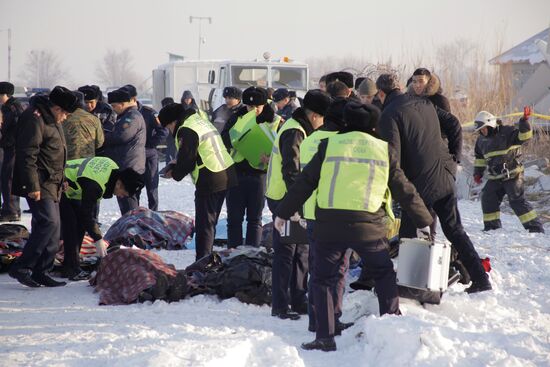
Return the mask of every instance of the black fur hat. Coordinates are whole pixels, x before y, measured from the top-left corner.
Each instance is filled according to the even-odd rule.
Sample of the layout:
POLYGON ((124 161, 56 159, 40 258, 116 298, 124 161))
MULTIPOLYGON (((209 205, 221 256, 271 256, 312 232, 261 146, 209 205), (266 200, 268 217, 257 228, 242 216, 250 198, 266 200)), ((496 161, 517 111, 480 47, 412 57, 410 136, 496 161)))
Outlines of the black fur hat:
POLYGON ((327 93, 322 91, 319 89, 314 89, 308 91, 304 97, 303 103, 303 107, 320 115, 324 117, 332 101, 331 97, 327 93))
POLYGON ((67 112, 71 113, 75 111, 79 106, 79 102, 77 96, 72 92, 66 88, 61 86, 57 86, 49 93, 49 101, 53 104, 61 108, 67 112))
POLYGON ((242 97, 242 102, 247 105, 254 106, 259 106, 267 104, 267 91, 263 88, 251 86, 244 91, 242 97))
POLYGON ((183 105, 179 103, 172 103, 165 106, 159 111, 158 118, 162 126, 165 127, 169 124, 180 119, 183 114, 185 110, 183 105))
POLYGON ((121 88, 108 93, 108 103, 115 103, 130 102, 131 97, 127 90, 121 88))
POLYGON ((9 96, 12 96, 14 93, 14 86, 12 83, 3 81, 4 82, 0 82, 0 94, 5 94, 9 96))
POLYGON ((341 72, 335 72, 331 73, 326 76, 326 83, 327 85, 335 81, 340 81, 344 83, 349 88, 354 88, 354 79, 353 74, 343 71, 339 71, 341 72))
POLYGON ((370 133, 376 130, 381 113, 379 109, 373 105, 368 105, 353 101, 351 101, 344 106, 343 116, 347 126, 347 130, 352 130, 370 133))
POLYGON ((239 100, 243 99, 242 98, 242 92, 239 88, 232 86, 228 86, 230 87, 225 87, 223 91, 223 97, 226 98, 226 97, 233 98, 239 100))
POLYGON ((98 100, 100 96, 100 91, 92 86, 88 85, 84 86, 80 87, 79 86, 78 91, 84 94, 84 100, 87 101, 94 100, 98 100))
POLYGON ((124 86, 119 89, 125 89, 132 98, 137 97, 137 91, 136 87, 130 84, 128 84, 124 86))

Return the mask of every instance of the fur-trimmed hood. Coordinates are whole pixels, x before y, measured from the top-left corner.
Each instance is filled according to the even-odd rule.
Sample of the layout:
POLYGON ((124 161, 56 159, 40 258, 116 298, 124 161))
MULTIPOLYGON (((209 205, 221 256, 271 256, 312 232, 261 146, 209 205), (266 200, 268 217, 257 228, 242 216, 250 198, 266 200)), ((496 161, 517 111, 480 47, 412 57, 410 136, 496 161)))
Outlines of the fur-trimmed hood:
MULTIPOLYGON (((442 90, 440 80, 438 76, 434 73, 431 73, 431 76, 426 86, 422 95, 423 96, 429 97, 439 93, 440 94, 442 94, 442 90)), ((407 87, 407 92, 413 95, 416 95, 413 89, 412 83, 407 87)))

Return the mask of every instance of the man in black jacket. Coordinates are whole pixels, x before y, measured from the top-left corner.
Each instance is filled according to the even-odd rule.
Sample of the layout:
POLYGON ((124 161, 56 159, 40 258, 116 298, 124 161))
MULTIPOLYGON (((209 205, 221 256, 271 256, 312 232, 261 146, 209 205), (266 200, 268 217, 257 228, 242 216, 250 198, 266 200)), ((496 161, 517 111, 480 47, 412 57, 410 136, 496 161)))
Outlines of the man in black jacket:
MULTIPOLYGON (((84 94, 84 106, 87 111, 100 119, 104 132, 113 130, 116 122, 116 114, 109 104, 105 103, 102 99, 102 93, 99 87, 95 85, 86 85, 79 88, 77 90, 84 94)), ((100 152, 104 151, 101 147, 99 151, 100 152)), ((100 155, 98 152, 96 155, 100 155)))
POLYGON ((376 107, 350 102, 344 108, 344 119, 347 125, 340 132, 321 141, 317 152, 303 170, 276 209, 275 230, 281 230, 285 219, 290 218, 314 191, 316 200, 314 237, 316 242, 313 248, 314 256, 313 290, 316 313, 316 338, 313 342, 302 344, 302 348, 308 350, 317 349, 325 351, 337 350, 334 338, 336 332, 334 314, 335 307, 334 292, 339 270, 342 266, 345 251, 351 247, 359 253, 375 280, 380 314, 400 314, 395 272, 389 255, 386 234, 386 220, 392 216, 390 204, 386 200, 389 190, 400 203, 409 210, 418 228, 425 232, 432 219, 414 187, 406 178, 387 143, 367 133, 378 120, 379 111, 376 107))
POLYGON ((1 168, 2 206, 0 218, 0 222, 12 221, 16 221, 20 220, 20 212, 19 197, 12 194, 12 188, 13 172, 15 161, 15 136, 18 120, 23 111, 23 107, 17 99, 13 97, 14 89, 14 85, 8 82, 0 82, 0 101, 2 116, 0 146, 3 150, 4 159, 1 168))
POLYGON ((47 286, 51 287, 66 285, 49 277, 46 273, 53 265, 54 258, 59 246, 60 232, 59 205, 63 181, 66 150, 61 122, 78 107, 78 99, 72 92, 63 87, 57 86, 52 91, 49 96, 39 95, 32 98, 29 108, 23 112, 18 122, 15 144, 16 156, 13 185, 13 193, 26 198, 32 214, 32 231, 21 256, 11 267, 9 275, 25 285, 31 287, 47 286))
MULTIPOLYGON (((452 166, 454 163, 442 140, 437 113, 432 103, 424 99, 401 93, 397 77, 392 74, 381 74, 376 83, 379 90, 379 97, 384 106, 380 121, 380 131, 381 135, 395 151, 405 175, 414 185, 427 206, 433 208, 439 219, 444 233, 457 251, 459 258, 469 272, 473 283, 466 291, 470 293, 491 290, 491 285, 472 242, 462 226, 458 209, 452 166)), ((406 208, 402 213, 402 223, 410 220, 406 208)), ((400 237, 415 237, 410 233, 404 233, 400 232, 400 237)))
POLYGON ((205 120, 192 108, 185 109, 182 104, 172 103, 162 108, 159 114, 160 123, 172 132, 172 136, 177 140, 178 151, 176 160, 169 164, 164 177, 180 181, 190 173, 196 187, 195 194, 195 232, 196 256, 197 260, 211 253, 214 241, 215 229, 227 190, 238 183, 233 161, 229 155, 216 129, 209 121, 205 120))
POLYGON ((241 102, 242 98, 242 92, 238 87, 230 86, 224 88, 223 93, 223 98, 225 99, 225 103, 212 112, 212 123, 221 134, 226 124, 232 116, 232 115, 243 107, 241 102))

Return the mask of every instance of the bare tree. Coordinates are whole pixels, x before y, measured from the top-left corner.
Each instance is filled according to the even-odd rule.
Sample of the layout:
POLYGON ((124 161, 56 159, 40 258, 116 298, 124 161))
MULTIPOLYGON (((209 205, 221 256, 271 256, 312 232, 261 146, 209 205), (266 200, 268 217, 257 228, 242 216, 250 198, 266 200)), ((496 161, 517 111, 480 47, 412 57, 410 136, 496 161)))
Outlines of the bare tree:
POLYGON ((27 86, 33 86, 39 88, 51 88, 56 85, 59 84, 62 79, 67 79, 67 76, 63 66, 57 55, 51 50, 42 49, 37 51, 33 49, 28 54, 23 71, 18 75, 27 86))
POLYGON ((140 81, 138 76, 134 69, 134 64, 133 57, 128 49, 118 50, 108 50, 105 55, 102 62, 96 66, 96 75, 103 84, 108 87, 121 86, 127 84, 139 85, 140 81))

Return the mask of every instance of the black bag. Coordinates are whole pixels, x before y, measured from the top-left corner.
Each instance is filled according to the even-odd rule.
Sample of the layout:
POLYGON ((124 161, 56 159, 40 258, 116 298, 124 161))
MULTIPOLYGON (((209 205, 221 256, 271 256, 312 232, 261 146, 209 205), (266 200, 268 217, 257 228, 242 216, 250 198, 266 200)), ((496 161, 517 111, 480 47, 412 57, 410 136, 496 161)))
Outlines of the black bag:
POLYGON ((301 223, 287 220, 284 227, 283 232, 280 236, 280 242, 283 244, 305 244, 309 243, 307 235, 307 229, 303 227, 301 223))

